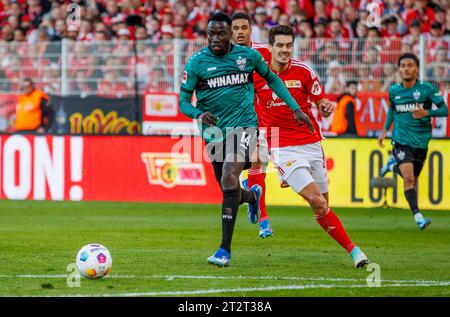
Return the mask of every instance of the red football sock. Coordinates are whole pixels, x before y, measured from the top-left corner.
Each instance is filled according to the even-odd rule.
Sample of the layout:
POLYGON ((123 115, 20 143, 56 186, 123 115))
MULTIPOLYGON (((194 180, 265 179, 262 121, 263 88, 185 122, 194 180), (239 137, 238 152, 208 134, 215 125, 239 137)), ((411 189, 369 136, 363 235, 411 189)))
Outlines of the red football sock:
POLYGON ((337 216, 329 207, 326 211, 319 215, 315 215, 316 220, 325 231, 345 249, 346 249, 349 254, 355 246, 348 236, 341 222, 337 216))
POLYGON ((260 185, 262 188, 262 194, 260 202, 261 215, 260 216, 260 222, 264 220, 269 218, 267 213, 265 201, 265 193, 266 189, 265 184, 265 172, 264 174, 261 167, 257 168, 250 168, 248 172, 248 184, 249 188, 256 184, 260 185))

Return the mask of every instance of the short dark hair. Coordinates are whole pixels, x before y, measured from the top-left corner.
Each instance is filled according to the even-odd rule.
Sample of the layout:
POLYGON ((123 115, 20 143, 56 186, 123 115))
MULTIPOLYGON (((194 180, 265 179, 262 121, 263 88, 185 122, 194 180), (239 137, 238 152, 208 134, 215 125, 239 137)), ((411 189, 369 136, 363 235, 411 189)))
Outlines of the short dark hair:
POLYGON ((405 53, 401 55, 398 60, 397 66, 400 66, 401 61, 404 59, 409 59, 407 58, 414 60, 414 61, 418 67, 420 66, 420 62, 418 57, 413 53, 405 53))
POLYGON ((368 29, 368 33, 370 31, 375 31, 379 37, 380 36, 381 36, 380 30, 376 27, 374 25, 373 27, 369 27, 368 29))
POLYGON ((30 77, 26 77, 22 79, 23 82, 27 82, 32 86, 34 87, 34 82, 30 77))
POLYGON ((246 13, 241 11, 240 12, 236 12, 231 16, 231 20, 234 21, 240 19, 247 20, 251 26, 251 24, 252 24, 250 16, 246 13))
POLYGON ((346 82, 346 86, 347 88, 352 85, 358 85, 358 81, 354 80, 350 80, 346 82))
POLYGON ((208 20, 208 24, 211 22, 226 22, 227 24, 227 25, 231 26, 232 22, 230 16, 224 13, 219 11, 210 16, 208 20))
POLYGON ((285 35, 292 36, 294 42, 295 38, 295 34, 294 29, 290 26, 282 25, 278 25, 273 27, 269 30, 269 44, 272 45, 275 43, 275 36, 278 35, 285 35))

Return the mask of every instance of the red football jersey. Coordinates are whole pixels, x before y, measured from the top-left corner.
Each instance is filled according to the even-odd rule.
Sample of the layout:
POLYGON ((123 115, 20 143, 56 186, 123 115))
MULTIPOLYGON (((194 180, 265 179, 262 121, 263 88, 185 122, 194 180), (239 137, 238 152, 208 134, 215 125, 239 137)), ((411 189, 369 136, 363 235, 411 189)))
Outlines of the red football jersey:
MULTIPOLYGON (((261 87, 265 84, 265 80, 255 72, 253 75, 254 86, 255 92, 255 102, 254 100, 255 109, 258 119, 258 123, 261 128, 263 126, 261 118, 261 106, 258 102, 256 97, 257 87, 261 87)), ((270 63, 271 59, 271 54, 268 48, 268 45, 255 42, 251 42, 251 47, 259 52, 267 63, 270 63)))
POLYGON ((316 142, 322 140, 322 134, 319 126, 311 110, 312 103, 324 98, 324 93, 320 83, 314 71, 303 62, 293 59, 289 64, 287 69, 279 73, 274 71, 285 84, 291 94, 301 108, 310 118, 315 128, 315 132, 310 132, 304 123, 301 127, 293 116, 293 112, 286 103, 279 98, 270 88, 266 83, 261 87, 255 87, 256 94, 261 107, 261 114, 262 126, 267 127, 267 139, 270 147, 283 147, 307 144, 316 142))

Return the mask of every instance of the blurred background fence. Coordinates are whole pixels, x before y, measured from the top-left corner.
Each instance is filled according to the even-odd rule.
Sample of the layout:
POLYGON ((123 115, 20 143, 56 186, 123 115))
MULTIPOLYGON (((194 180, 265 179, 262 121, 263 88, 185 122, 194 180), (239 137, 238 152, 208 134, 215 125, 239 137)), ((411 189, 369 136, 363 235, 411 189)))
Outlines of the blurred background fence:
MULTIPOLYGON (((0 93, 18 93, 20 80, 26 77, 31 77, 39 88, 50 94, 65 96, 72 95, 87 96, 94 95, 108 97, 127 97, 148 92, 178 92, 181 73, 188 58, 196 51, 206 45, 205 39, 185 40, 168 40, 155 42, 150 40, 131 41, 127 40, 99 41, 73 41, 66 39, 59 42, 44 42, 30 45, 26 42, 0 42, 0 93)), ((408 37, 393 39, 388 38, 342 39, 307 39, 297 38, 293 56, 307 62, 317 73, 327 94, 339 94, 343 92, 346 82, 350 80, 359 82, 359 91, 386 92, 391 84, 399 80, 396 63, 399 55, 405 52, 412 52, 418 55, 421 61, 420 79, 432 81, 440 90, 450 89, 450 37, 433 38, 422 35, 416 38, 408 37)))

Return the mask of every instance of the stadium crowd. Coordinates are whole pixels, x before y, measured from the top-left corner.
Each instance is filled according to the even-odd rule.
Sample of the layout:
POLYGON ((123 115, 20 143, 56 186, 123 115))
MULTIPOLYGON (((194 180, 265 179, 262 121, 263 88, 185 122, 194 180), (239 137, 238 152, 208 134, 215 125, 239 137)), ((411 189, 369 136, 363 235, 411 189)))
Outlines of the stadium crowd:
POLYGON ((358 80, 360 90, 386 91, 391 83, 397 81, 396 62, 399 55, 405 52, 420 53, 420 36, 424 35, 426 39, 426 75, 430 78, 441 79, 435 83, 441 88, 448 88, 450 75, 450 2, 445 0, 214 0, 90 0, 67 1, 29 0, 1 0, 0 5, 0 92, 17 91, 20 78, 29 77, 41 79, 36 84, 49 93, 61 93, 61 66, 65 65, 70 84, 66 91, 87 95, 122 96, 133 92, 135 79, 140 91, 170 91, 174 89, 174 45, 172 39, 189 39, 179 49, 183 59, 205 44, 207 20, 211 13, 218 10, 231 14, 237 11, 246 11, 253 20, 252 39, 257 42, 267 43, 269 27, 279 24, 293 25, 298 36, 297 56, 313 66, 318 72, 328 94, 339 94, 344 90, 346 81, 358 80), (61 39, 73 40, 67 51, 66 62, 61 61, 61 39))

